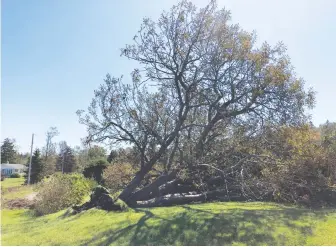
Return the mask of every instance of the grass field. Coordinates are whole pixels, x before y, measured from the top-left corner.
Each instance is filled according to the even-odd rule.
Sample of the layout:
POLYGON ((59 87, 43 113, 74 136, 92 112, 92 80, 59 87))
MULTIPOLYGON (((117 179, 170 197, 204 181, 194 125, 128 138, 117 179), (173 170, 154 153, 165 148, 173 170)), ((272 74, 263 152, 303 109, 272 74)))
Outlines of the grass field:
POLYGON ((2 206, 4 206, 6 202, 6 201, 18 198, 23 198, 33 192, 33 186, 25 186, 23 185, 24 181, 24 178, 7 178, 3 181, 1 181, 1 198, 2 206))
MULTIPOLYGON (((1 245, 8 245, 336 245, 336 210, 328 209, 313 211, 306 209, 267 203, 207 203, 172 207, 131 210, 127 212, 107 212, 95 209, 72 216, 67 215, 66 210, 53 214, 40 217, 35 217, 29 209, 11 209, 2 208, 1 213, 1 245)), ((24 179, 7 179, 1 183, 2 189, 2 202, 15 198, 22 198, 32 192, 32 187, 20 186, 24 179)))
POLYGON ((8 188, 21 186, 24 182, 24 178, 22 177, 20 178, 7 178, 3 181, 1 181, 1 189, 6 189, 8 188))
POLYGON ((62 211, 55 214, 39 217, 35 217, 27 210, 2 210, 2 245, 336 245, 336 213, 334 209, 314 211, 265 203, 209 203, 196 205, 135 210, 120 213, 103 211, 94 209, 74 216, 67 216, 66 211, 62 211))

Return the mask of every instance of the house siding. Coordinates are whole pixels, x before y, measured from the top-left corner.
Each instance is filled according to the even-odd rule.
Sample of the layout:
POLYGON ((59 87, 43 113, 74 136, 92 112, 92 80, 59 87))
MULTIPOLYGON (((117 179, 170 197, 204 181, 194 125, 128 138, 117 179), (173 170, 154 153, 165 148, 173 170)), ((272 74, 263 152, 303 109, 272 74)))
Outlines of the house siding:
POLYGON ((19 164, 1 164, 1 174, 6 175, 4 176, 9 176, 14 173, 17 173, 22 174, 24 171, 25 170, 23 165, 19 164))

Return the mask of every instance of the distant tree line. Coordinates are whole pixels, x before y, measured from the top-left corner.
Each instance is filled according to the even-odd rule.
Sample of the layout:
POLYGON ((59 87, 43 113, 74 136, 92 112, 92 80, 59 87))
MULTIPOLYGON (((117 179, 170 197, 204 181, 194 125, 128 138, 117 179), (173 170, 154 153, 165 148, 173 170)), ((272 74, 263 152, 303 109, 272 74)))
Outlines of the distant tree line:
MULTIPOLYGON (((102 147, 98 146, 88 147, 81 147, 77 146, 73 148, 68 145, 64 140, 57 143, 52 140, 60 133, 54 126, 46 132, 46 144, 41 148, 37 148, 33 151, 31 166, 31 183, 38 183, 44 178, 56 173, 83 173, 86 177, 93 178, 102 183, 102 175, 103 171, 109 163, 108 160, 111 162, 115 157, 114 152, 111 152, 108 156, 106 150, 102 147)), ((28 153, 23 154, 19 152, 14 139, 5 138, 1 146, 1 163, 22 164, 26 166, 27 168, 24 175, 26 183, 28 182, 28 170, 30 162, 30 154, 28 153)))

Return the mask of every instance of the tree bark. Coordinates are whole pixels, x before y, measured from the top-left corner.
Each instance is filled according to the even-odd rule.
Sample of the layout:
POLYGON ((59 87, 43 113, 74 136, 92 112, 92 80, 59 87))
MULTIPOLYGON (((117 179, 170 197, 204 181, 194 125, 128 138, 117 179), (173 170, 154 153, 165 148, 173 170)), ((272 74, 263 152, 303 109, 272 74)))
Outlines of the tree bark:
POLYGON ((235 201, 244 201, 247 199, 242 196, 228 197, 226 195, 226 191, 224 190, 221 190, 217 191, 211 191, 197 194, 193 195, 187 194, 176 194, 163 196, 152 199, 145 201, 138 201, 135 206, 139 208, 144 207, 172 206, 175 205, 187 204, 195 202, 204 202, 216 200, 225 201, 229 201, 233 199, 235 201))
POLYGON ((172 180, 176 177, 176 171, 174 171, 166 175, 161 176, 152 183, 140 190, 135 192, 130 196, 130 200, 135 201, 141 200, 145 200, 150 199, 151 194, 152 194, 159 191, 159 187, 164 184, 172 180))
POLYGON ((123 190, 119 196, 120 199, 130 206, 132 206, 131 204, 130 197, 131 197, 133 192, 140 184, 144 178, 147 173, 149 173, 144 170, 140 170, 135 176, 125 189, 123 190))

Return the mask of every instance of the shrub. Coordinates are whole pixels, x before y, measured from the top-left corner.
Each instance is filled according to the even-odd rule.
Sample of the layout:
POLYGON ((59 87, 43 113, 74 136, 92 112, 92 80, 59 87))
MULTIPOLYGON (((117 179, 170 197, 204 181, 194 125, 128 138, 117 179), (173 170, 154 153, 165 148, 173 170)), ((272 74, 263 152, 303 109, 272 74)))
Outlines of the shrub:
POLYGON ((274 200, 281 202, 286 202, 303 204, 308 206, 315 205, 321 205, 325 203, 323 197, 319 196, 324 191, 328 191, 328 178, 325 173, 326 167, 326 152, 320 144, 320 137, 318 132, 308 126, 303 126, 294 128, 284 127, 280 128, 277 132, 269 132, 267 137, 268 141, 264 149, 271 152, 273 159, 273 163, 264 168, 262 172, 264 178, 273 190, 274 200))
POLYGON ((121 164, 114 164, 109 166, 104 170, 103 177, 105 186, 111 191, 111 194, 116 194, 114 193, 118 192, 124 188, 130 182, 134 175, 136 171, 135 170, 129 163, 123 163, 121 164))
POLYGON ((10 178, 19 178, 22 176, 18 173, 14 173, 10 175, 10 178))
POLYGON ((54 174, 37 185, 37 189, 38 193, 36 199, 36 203, 34 207, 37 214, 42 215, 46 214, 53 213, 66 208, 82 202, 85 196, 89 195, 91 190, 95 185, 95 181, 84 178, 81 174, 54 174))
POLYGON ((97 183, 101 184, 103 179, 102 177, 103 173, 103 170, 107 168, 108 163, 106 160, 102 159, 97 159, 99 160, 95 160, 91 161, 89 165, 85 168, 84 167, 83 173, 84 177, 89 178, 93 178, 97 183))

